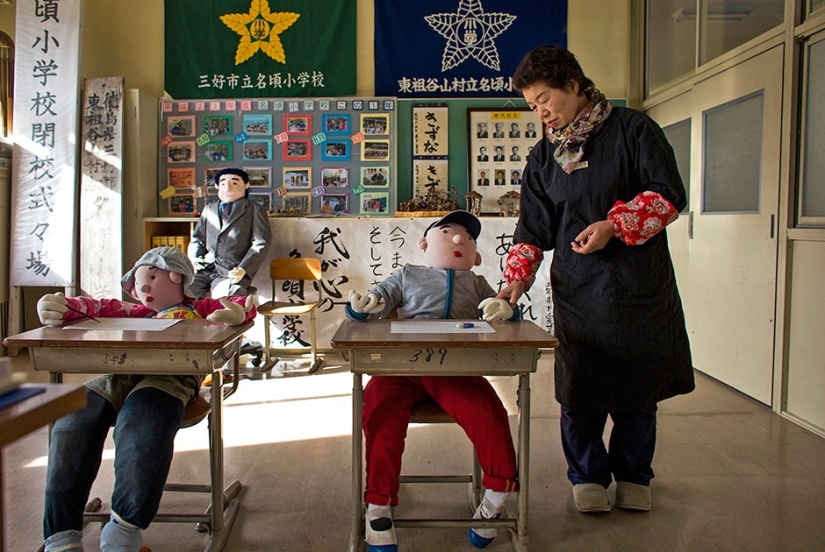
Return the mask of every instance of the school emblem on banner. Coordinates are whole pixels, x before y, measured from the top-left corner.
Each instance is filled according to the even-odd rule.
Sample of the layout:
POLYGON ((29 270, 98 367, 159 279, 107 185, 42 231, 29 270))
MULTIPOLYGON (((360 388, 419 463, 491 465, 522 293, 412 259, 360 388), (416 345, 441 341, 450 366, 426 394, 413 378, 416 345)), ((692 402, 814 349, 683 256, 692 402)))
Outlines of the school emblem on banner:
POLYGON ((566 47, 567 0, 525 0, 518 2, 503 0, 418 0, 414 2, 379 1, 375 2, 375 94, 402 97, 503 97, 515 95, 510 79, 518 63, 529 50, 538 45, 550 43, 566 47), (416 55, 409 55, 412 48, 416 55))
POLYGON ((220 2, 203 2, 192 0, 165 0, 165 74, 166 92, 174 98, 202 99, 244 97, 306 97, 351 95, 356 93, 356 0, 305 2, 298 0, 227 0, 220 2))

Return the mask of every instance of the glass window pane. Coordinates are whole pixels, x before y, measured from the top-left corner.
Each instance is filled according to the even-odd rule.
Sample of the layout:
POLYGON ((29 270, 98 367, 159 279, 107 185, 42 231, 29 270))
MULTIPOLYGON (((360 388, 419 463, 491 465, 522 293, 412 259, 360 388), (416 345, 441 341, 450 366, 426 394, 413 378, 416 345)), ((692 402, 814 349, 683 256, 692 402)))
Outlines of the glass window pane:
POLYGON ((825 39, 812 43, 808 51, 808 57, 806 67, 806 84, 803 101, 805 108, 802 160, 802 200, 801 213, 803 217, 825 217, 825 158, 820 151, 825 139, 825 83, 825 39))
POLYGON ((680 175, 684 184, 688 201, 686 207, 682 212, 688 212, 690 209, 690 178, 691 140, 691 129, 690 118, 663 128, 665 134, 674 151, 680 175))
POLYGON ((825 7, 825 0, 810 0, 810 5, 809 12, 812 12, 821 8, 825 7))
MULTIPOLYGON (((700 33, 703 42, 700 51, 700 65, 721 55, 757 36, 783 23, 784 19, 784 0, 701 0, 701 5, 706 7, 706 16, 703 12, 705 8, 701 8, 703 15, 700 26, 700 33)), ((696 18, 695 7, 690 10, 685 9, 684 16, 696 18)), ((693 0, 686 0, 686 4, 694 5, 693 0)))
POLYGON ((763 97, 761 93, 739 99, 704 113, 704 153, 703 212, 758 212, 760 204, 760 177, 763 118, 763 97))
MULTIPOLYGON (((696 22, 694 17, 692 21, 677 21, 678 8, 683 4, 683 0, 670 0, 666 1, 648 1, 646 7, 647 32, 646 41, 646 56, 647 96, 652 91, 683 75, 693 72, 696 65, 696 22)), ((690 2, 696 0, 684 0, 690 2)))

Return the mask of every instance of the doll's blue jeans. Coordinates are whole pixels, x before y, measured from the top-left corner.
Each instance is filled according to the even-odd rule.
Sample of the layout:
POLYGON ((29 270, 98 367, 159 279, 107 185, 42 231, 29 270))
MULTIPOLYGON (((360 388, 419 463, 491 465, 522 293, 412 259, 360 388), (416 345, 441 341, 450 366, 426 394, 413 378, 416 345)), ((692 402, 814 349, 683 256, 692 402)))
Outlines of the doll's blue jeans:
POLYGON ((125 400, 119 413, 102 395, 87 388, 87 406, 58 420, 54 425, 50 443, 45 497, 44 538, 62 531, 82 529, 84 508, 101 464, 103 450, 109 429, 114 426, 113 438, 115 443, 114 484, 111 507, 122 519, 145 530, 156 515, 169 471, 173 454, 175 436, 183 420, 184 406, 181 400, 159 389, 147 387, 135 390, 125 400))

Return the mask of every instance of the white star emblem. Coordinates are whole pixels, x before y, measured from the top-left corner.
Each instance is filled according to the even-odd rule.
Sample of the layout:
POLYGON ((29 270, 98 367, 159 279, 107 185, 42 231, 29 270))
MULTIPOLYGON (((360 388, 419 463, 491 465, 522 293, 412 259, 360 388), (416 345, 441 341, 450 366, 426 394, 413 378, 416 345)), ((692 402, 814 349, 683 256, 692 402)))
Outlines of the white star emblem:
POLYGON ((485 13, 480 0, 460 0, 457 13, 434 14, 423 17, 433 29, 448 40, 442 58, 442 72, 457 66, 469 57, 472 57, 490 69, 500 70, 499 56, 493 39, 507 29, 516 18, 514 15, 502 13, 485 13))

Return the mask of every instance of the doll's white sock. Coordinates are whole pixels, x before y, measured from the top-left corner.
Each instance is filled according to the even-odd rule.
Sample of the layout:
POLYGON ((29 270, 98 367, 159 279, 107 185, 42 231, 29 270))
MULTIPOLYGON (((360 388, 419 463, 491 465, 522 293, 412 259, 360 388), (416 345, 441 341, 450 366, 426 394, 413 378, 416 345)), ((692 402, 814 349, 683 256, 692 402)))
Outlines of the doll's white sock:
POLYGON ((67 530, 52 535, 45 540, 44 547, 44 552, 83 552, 82 537, 82 531, 72 530, 67 530))
POLYGON ((103 527, 100 537, 100 544, 101 552, 137 552, 142 544, 143 540, 142 534, 142 530, 136 526, 123 520, 113 511, 109 522, 103 527))
POLYGON ((485 492, 484 498, 481 509, 483 517, 487 519, 493 518, 501 512, 507 498, 512 493, 506 492, 499 492, 488 489, 485 492))

